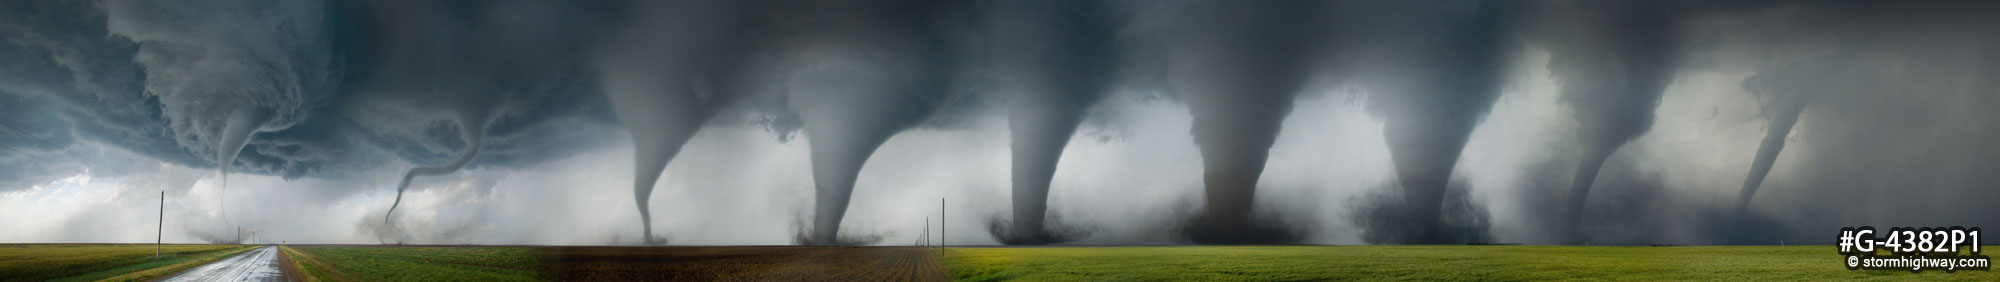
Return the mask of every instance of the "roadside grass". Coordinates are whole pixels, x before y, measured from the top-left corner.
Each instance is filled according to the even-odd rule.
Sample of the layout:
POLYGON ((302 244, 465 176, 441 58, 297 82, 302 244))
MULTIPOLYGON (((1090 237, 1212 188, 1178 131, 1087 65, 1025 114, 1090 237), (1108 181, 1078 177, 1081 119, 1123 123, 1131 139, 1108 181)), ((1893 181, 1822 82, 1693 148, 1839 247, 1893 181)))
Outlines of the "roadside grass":
POLYGON ((159 262, 153 262, 77 276, 76 279, 65 279, 61 281, 151 281, 166 277, 173 274, 205 265, 209 263, 234 256, 256 248, 258 246, 246 246, 239 249, 225 251, 213 252, 182 260, 163 260, 159 262), (120 273, 124 274, 102 279, 91 278, 99 274, 106 274, 115 275, 120 273))
POLYGON ((165 245, 160 250, 162 258, 154 260, 155 245, 136 244, 0 244, 0 281, 100 281, 147 280, 197 266, 251 249, 256 246, 232 245, 165 245))
POLYGON ((301 272, 300 276, 307 282, 332 281, 356 281, 356 280, 344 274, 332 272, 331 267, 324 262, 301 251, 296 250, 290 246, 280 246, 279 249, 282 254, 289 258, 295 269, 301 272))
POLYGON ((1495 280, 1520 281, 1567 280, 1698 280, 1707 281, 1804 280, 1929 280, 2000 281, 2000 274, 1986 271, 1958 271, 1927 270, 1914 274, 1907 271, 1849 271, 1843 265, 1844 258, 1831 246, 1586 247, 1570 246, 1437 246, 1244 246, 951 248, 944 262, 954 281, 1160 281, 1164 280, 1241 281, 1382 280, 1495 280))
POLYGON ((545 277, 544 251, 529 247, 459 247, 387 246, 287 246, 286 250, 309 278, 325 281, 536 281, 545 277))

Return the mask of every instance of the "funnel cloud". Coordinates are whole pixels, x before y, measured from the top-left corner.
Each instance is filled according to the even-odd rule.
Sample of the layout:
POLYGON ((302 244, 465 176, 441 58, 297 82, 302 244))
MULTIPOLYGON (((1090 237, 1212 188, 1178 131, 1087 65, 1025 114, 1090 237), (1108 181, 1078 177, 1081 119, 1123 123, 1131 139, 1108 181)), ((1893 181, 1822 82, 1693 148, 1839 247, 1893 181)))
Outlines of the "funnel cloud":
POLYGON ((1012 221, 995 222, 992 232, 1007 244, 1047 244, 1073 240, 1076 234, 1067 232, 1049 232, 1047 226, 1049 189, 1063 151, 1082 122, 1087 110, 1107 93, 1114 56, 1114 20, 1108 1, 989 1, 982 31, 985 35, 987 68, 996 91, 1009 96, 1008 117, 1012 171, 1012 221))
POLYGON ((1627 143, 1646 133, 1653 125, 1654 112, 1668 83, 1672 80, 1673 63, 1677 58, 1674 24, 1669 17, 1673 4, 1659 1, 1572 1, 1541 10, 1551 15, 1544 18, 1551 29, 1543 31, 1550 39, 1544 41, 1552 54, 1547 67, 1562 86, 1561 102, 1574 112, 1581 158, 1571 182, 1568 226, 1574 226, 1582 215, 1584 204, 1604 162, 1627 143))
POLYGON ((661 173, 699 129, 744 92, 736 83, 743 74, 754 41, 759 30, 752 20, 761 11, 757 1, 660 1, 637 7, 632 17, 636 22, 608 40, 596 64, 602 75, 602 83, 613 109, 629 130, 635 147, 633 195, 639 211, 645 244, 665 244, 665 240, 653 234, 653 222, 649 204, 655 184, 661 173))
POLYGON ((1384 224, 1363 227, 1369 233, 1404 234, 1391 241, 1374 243, 1451 243, 1448 238, 1465 237, 1446 232, 1442 212, 1446 188, 1473 130, 1500 94, 1497 88, 1504 56, 1512 49, 1512 15, 1518 12, 1511 1, 1460 1, 1456 2, 1409 2, 1383 5, 1380 9, 1395 12, 1369 16, 1360 20, 1366 25, 1394 27, 1392 31, 1375 31, 1361 36, 1373 44, 1364 55, 1383 58, 1365 63, 1364 85, 1369 93, 1367 110, 1384 120, 1383 135, 1395 169, 1403 203, 1399 205, 1377 205, 1381 207, 1399 207, 1405 211, 1379 214, 1402 214, 1409 220, 1395 221, 1370 221, 1384 224), (1446 20, 1420 20, 1439 17, 1446 20))
POLYGON ((946 11, 937 1, 885 1, 877 2, 815 1, 800 11, 814 21, 787 31, 788 41, 797 42, 799 66, 789 71, 782 82, 787 104, 803 121, 803 130, 811 149, 811 159, 815 198, 812 223, 802 243, 816 245, 838 245, 873 242, 842 241, 839 233, 858 175, 873 153, 892 136, 927 119, 949 90, 945 37, 937 32, 936 16, 946 11))

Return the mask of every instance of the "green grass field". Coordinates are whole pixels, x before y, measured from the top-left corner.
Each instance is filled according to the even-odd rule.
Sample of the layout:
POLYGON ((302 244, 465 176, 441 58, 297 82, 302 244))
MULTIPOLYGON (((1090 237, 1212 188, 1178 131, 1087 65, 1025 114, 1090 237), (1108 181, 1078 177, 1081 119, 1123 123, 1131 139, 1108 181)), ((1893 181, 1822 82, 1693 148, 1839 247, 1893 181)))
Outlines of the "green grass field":
MULTIPOLYGON (((2000 281, 2000 275, 1987 271, 1946 272, 1933 269, 1914 274, 1907 271, 1849 271, 1832 246, 1658 247, 1491 246, 1442 245, 1438 246, 1240 246, 1086 247, 1027 247, 951 248, 942 263, 951 279, 964 281, 1264 281, 1383 280, 1491 280, 1514 281, 1569 280, 1691 280, 1708 281, 1807 280, 1909 280, 2000 281)), ((839 254, 881 250, 872 248, 835 248, 798 255, 768 253, 772 250, 795 250, 781 247, 686 247, 660 248, 584 247, 567 256, 556 253, 561 247, 418 246, 286 246, 281 248, 308 281, 531 281, 555 278, 556 268, 615 277, 635 271, 776 271, 855 258, 839 254), (642 269, 596 266, 613 262, 649 267, 642 269), (633 255, 612 256, 579 250, 633 255)), ((218 245, 179 245, 166 248, 171 258, 153 261, 149 245, 0 245, 0 281, 145 281, 246 250, 254 246, 218 245)), ((863 266, 856 271, 883 271, 880 266, 863 266)))
POLYGON ((525 247, 458 247, 384 246, 288 246, 283 249, 301 269, 309 280, 324 281, 535 281, 542 278, 543 253, 537 249, 525 247))
POLYGON ((100 281, 147 280, 216 260, 251 249, 253 246, 231 245, 167 245, 160 249, 162 257, 155 260, 155 246, 138 244, 0 244, 0 281, 100 281))
POLYGON ((1933 269, 1914 274, 1907 271, 1851 271, 1842 266, 1843 259, 1832 246, 1672 247, 1478 246, 1284 246, 1086 247, 950 248, 945 263, 953 278, 960 281, 1161 281, 1165 280, 1250 281, 1382 280, 1505 280, 1510 281, 1587 280, 1812 281, 1835 280, 1923 280, 2000 281, 2000 274, 1986 271, 1963 271, 1951 273, 1933 269))

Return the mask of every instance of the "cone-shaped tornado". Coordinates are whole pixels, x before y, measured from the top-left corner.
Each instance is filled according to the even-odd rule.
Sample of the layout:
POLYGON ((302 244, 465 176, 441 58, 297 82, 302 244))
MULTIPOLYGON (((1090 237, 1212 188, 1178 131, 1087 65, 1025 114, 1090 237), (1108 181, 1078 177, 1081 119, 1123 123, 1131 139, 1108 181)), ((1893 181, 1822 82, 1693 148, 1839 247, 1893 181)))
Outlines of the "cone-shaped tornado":
POLYGON ((1103 12, 1103 2, 1092 0, 1034 0, 1030 1, 992 1, 986 24, 987 60, 997 87, 1012 97, 1009 120, 1012 160, 1013 214, 1012 225, 997 235, 1006 244, 1043 244, 1066 240, 1044 231, 1050 184, 1065 146, 1074 134, 1086 110, 1103 96, 1107 68, 1113 55, 1109 41, 1112 32, 1103 12))
POLYGON ((1393 4, 1384 11, 1398 11, 1371 16, 1370 22, 1399 32, 1371 34, 1367 43, 1388 54, 1388 63, 1375 65, 1368 71, 1385 76, 1369 78, 1368 110, 1384 119, 1384 135, 1403 194, 1409 221, 1401 223, 1402 235, 1388 243, 1435 243, 1448 240, 1442 230, 1441 211, 1444 194, 1457 161, 1474 128, 1496 99, 1502 54, 1506 54, 1505 33, 1511 8, 1506 1, 1404 1, 1393 4))
POLYGON ((235 160, 248 141, 263 125, 268 119, 271 113, 265 110, 247 106, 239 106, 230 113, 217 136, 221 136, 216 147, 217 152, 217 166, 221 179, 221 187, 218 191, 218 209, 221 214, 225 225, 230 225, 226 210, 227 202, 223 195, 227 188, 228 173, 235 160))
POLYGON ((652 233, 649 201, 653 187, 665 168, 707 121, 711 119, 736 96, 734 79, 752 35, 746 35, 753 1, 710 0, 706 1, 667 1, 647 2, 634 10, 645 15, 611 42, 597 64, 603 75, 602 82, 613 109, 629 130, 634 146, 634 199, 642 220, 644 244, 653 245, 666 243, 652 233))
POLYGON ((815 191, 814 219, 809 233, 802 243, 820 245, 854 243, 839 241, 838 230, 848 206, 858 173, 875 150, 895 134, 928 118, 934 110, 935 98, 945 93, 948 68, 941 39, 929 29, 938 24, 931 21, 938 1, 816 1, 808 10, 815 22, 799 34, 802 66, 784 81, 789 107, 800 115, 809 144, 815 191))
POLYGON ((1206 206, 1189 231, 1189 239, 1205 244, 1284 243, 1292 240, 1285 230, 1262 230, 1254 223, 1251 215, 1256 187, 1270 150, 1292 106, 1294 96, 1306 78, 1311 62, 1313 23, 1319 7, 1311 1, 1195 1, 1184 7, 1171 40, 1171 66, 1168 71, 1169 83, 1187 99, 1193 121, 1191 132, 1202 156, 1206 206))

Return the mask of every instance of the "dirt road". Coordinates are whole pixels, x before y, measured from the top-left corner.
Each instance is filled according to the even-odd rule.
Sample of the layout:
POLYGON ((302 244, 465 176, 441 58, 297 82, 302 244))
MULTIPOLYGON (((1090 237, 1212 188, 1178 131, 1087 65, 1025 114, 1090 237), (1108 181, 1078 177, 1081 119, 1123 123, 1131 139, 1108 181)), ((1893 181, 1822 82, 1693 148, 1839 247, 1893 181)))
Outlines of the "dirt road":
POLYGON ((171 282, 190 281, 286 281, 287 279, 280 267, 279 260, 279 254, 275 246, 265 246, 229 258, 213 262, 178 274, 162 280, 171 282))

